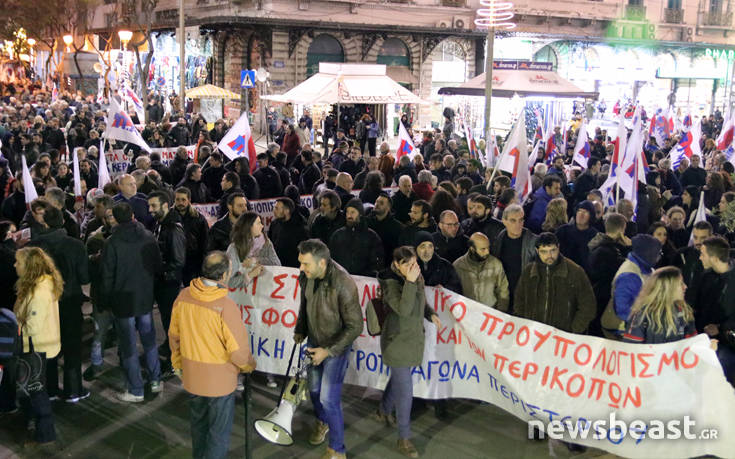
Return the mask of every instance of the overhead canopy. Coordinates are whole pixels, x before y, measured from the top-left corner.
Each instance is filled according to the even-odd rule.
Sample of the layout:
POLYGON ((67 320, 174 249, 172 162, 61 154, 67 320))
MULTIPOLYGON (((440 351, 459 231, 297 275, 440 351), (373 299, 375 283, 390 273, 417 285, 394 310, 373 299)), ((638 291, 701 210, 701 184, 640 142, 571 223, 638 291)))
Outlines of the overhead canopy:
POLYGON ((302 83, 281 95, 261 96, 262 99, 285 103, 293 103, 301 105, 332 104, 386 104, 390 103, 407 104, 430 104, 397 83, 387 75, 385 65, 329 63, 320 63, 319 72, 302 83))
MULTIPOLYGON (((564 98, 598 98, 599 92, 585 92, 575 85, 552 71, 539 70, 535 71, 521 70, 493 70, 492 97, 513 97, 516 93, 521 97, 544 96, 564 98)), ((485 96, 485 72, 456 87, 442 87, 438 92, 442 95, 452 95, 485 96)))
POLYGON ((216 99, 240 99, 240 95, 231 91, 209 84, 190 89, 186 91, 186 97, 193 99, 211 98, 216 99))

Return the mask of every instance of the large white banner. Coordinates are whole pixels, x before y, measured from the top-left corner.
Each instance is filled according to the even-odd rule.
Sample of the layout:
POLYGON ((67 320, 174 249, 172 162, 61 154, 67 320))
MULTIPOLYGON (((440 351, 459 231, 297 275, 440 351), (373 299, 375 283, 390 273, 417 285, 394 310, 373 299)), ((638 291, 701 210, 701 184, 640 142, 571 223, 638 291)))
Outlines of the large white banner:
MULTIPOLYGON (((424 398, 465 398, 485 401, 500 407, 524 421, 561 421, 565 440, 602 449, 621 456, 637 458, 661 457, 682 458, 709 454, 732 458, 735 443, 732 415, 735 410, 735 397, 707 337, 702 335, 673 343, 657 345, 629 344, 563 332, 552 327, 508 315, 446 290, 426 287, 427 302, 440 314, 441 329, 424 320, 426 343, 423 364, 413 369, 414 395, 424 398), (664 439, 657 429, 657 421, 685 423, 687 419, 695 423, 693 438, 664 439), (609 418, 630 426, 625 432, 609 418)), ((248 287, 230 291, 251 334, 251 346, 259 371, 285 374, 300 303, 298 269, 267 267, 265 272, 248 287)), ((364 333, 353 343, 345 383, 384 389, 390 370, 382 360, 378 338, 364 333)), ((375 279, 355 276, 362 309, 375 294, 379 285, 375 279)))

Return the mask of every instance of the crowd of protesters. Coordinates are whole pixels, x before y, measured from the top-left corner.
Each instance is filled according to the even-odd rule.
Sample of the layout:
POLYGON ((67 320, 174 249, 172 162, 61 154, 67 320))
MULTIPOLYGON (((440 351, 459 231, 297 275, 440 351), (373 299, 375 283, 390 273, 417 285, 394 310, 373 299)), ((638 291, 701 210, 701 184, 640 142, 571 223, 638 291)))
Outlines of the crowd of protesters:
MULTIPOLYGON (((174 373, 182 374, 185 389, 201 399, 191 405, 195 455, 209 444, 226 453, 238 372, 255 369, 244 327, 232 314, 247 289, 221 288, 248 285, 270 264, 302 269, 302 299, 295 340, 307 340, 318 382, 309 386, 319 420, 308 440, 315 445, 330 439, 325 458, 345 457, 340 391, 350 345, 363 328, 355 286, 348 274, 377 277, 390 310, 381 339, 384 360, 392 369, 390 384, 374 417, 399 429, 398 451, 412 458, 419 454, 410 441, 411 369, 423 356, 423 318, 439 323, 433 311, 424 307, 423 286, 440 286, 495 309, 571 332, 633 342, 662 343, 704 333, 719 342, 718 353, 730 382, 735 379, 735 294, 735 276, 730 268, 730 248, 735 240, 735 191, 732 162, 714 147, 722 117, 703 119, 702 156, 686 159, 673 171, 668 155, 680 132, 659 146, 651 139, 644 150, 651 169, 638 191, 637 207, 622 193, 614 207, 604 203, 599 188, 607 176, 614 146, 607 132, 597 129, 586 170, 572 164, 572 148, 578 129, 570 128, 567 152, 559 136, 556 155, 550 165, 541 159, 533 168, 531 197, 521 203, 507 173, 494 174, 467 151, 447 116, 444 128, 423 133, 418 156, 398 159, 386 142, 378 143, 379 128, 368 114, 362 139, 352 139, 341 128, 322 146, 311 145, 303 131, 314 129, 307 113, 296 126, 284 119, 282 136, 258 156, 254 173, 245 157, 229 160, 215 149, 231 124, 220 119, 210 131, 200 116, 164 113, 162 102, 152 95, 146 107, 147 121, 141 133, 151 147, 178 147, 176 156, 167 166, 159 155, 118 143, 131 157, 130 168, 102 189, 97 188, 100 137, 104 134, 106 110, 90 96, 63 94, 55 100, 40 87, 22 83, 0 87, 0 206, 3 220, 0 224, 0 307, 14 309, 25 335, 47 354, 46 391, 27 402, 36 442, 45 443, 55 439, 50 401, 80 402, 91 394, 84 384, 104 373, 104 350, 114 334, 125 378, 119 401, 143 403, 146 383, 155 394, 174 373), (82 303, 91 301, 95 326, 90 362, 82 362, 82 303), (249 209, 249 202, 275 197, 274 219, 266 232, 262 217, 249 209), (20 161, 25 156, 38 196, 27 209, 20 161), (218 219, 211 227, 192 204, 218 202, 218 219), (86 199, 75 199, 70 151, 79 157, 81 188, 86 199), (157 346, 153 309, 156 304, 167 339, 157 346), (707 210, 706 221, 694 221, 701 198, 707 210), (206 432, 214 413, 219 413, 217 435, 206 432), (302 195, 313 195, 314 210, 301 205, 302 195), (60 386, 56 360, 63 356, 63 382, 60 386), (227 343, 222 351, 201 343, 227 343), (136 339, 141 341, 144 356, 139 360, 136 339), (194 324, 206 322, 210 335, 194 324), (192 159, 185 146, 197 145, 192 159)), ((0 411, 16 411, 16 394, 6 375, 0 400, 0 411)), ((437 418, 447 417, 447 403, 435 404, 437 418)))

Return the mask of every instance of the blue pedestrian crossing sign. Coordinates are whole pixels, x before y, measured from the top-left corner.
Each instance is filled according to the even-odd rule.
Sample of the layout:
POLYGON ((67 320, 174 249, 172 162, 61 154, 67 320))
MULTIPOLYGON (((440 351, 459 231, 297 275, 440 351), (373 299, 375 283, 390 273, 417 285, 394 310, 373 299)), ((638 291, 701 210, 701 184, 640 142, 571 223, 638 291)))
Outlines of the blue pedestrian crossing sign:
POLYGON ((255 70, 241 70, 241 88, 251 88, 255 86, 255 80, 256 82, 255 74, 255 70))

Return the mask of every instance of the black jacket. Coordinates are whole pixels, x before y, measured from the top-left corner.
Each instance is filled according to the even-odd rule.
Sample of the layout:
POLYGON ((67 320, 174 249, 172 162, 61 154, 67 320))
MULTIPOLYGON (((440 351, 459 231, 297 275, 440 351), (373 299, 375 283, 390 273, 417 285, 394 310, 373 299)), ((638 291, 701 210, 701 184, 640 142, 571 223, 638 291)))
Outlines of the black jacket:
POLYGON ((345 217, 343 211, 338 211, 337 215, 334 219, 330 220, 323 215, 317 216, 313 222, 310 229, 310 237, 319 239, 326 244, 329 244, 330 238, 334 232, 345 225, 345 217))
POLYGON ((307 194, 311 193, 314 186, 321 178, 321 171, 315 164, 311 163, 303 168, 300 175, 299 182, 299 186, 301 194, 307 194))
POLYGON ((209 230, 209 237, 207 251, 219 250, 220 251, 226 251, 230 243, 230 235, 232 228, 232 224, 229 218, 229 213, 227 213, 215 222, 209 230))
POLYGON ((328 244, 332 259, 345 268, 350 274, 375 277, 377 272, 383 269, 383 261, 384 251, 380 237, 368 226, 363 216, 358 223, 354 227, 344 226, 333 233, 328 244))
POLYGON ((201 204, 211 202, 211 197, 207 188, 207 187, 203 181, 196 182, 190 179, 182 181, 178 183, 177 187, 185 187, 189 189, 191 193, 191 203, 201 204))
POLYGON ((0 308, 4 308, 13 310, 16 297, 14 287, 18 277, 14 266, 16 247, 13 239, 8 239, 0 243, 0 292, 4 292, 0 297, 0 308))
POLYGON ((176 211, 169 211, 162 221, 158 223, 154 231, 155 236, 157 241, 162 262, 162 268, 158 280, 170 283, 180 283, 182 279, 182 273, 186 259, 186 246, 187 242, 182 223, 181 218, 176 211))
POLYGON ((189 163, 188 159, 186 160, 181 159, 177 154, 169 165, 169 179, 171 184, 174 185, 178 184, 184 178, 186 169, 189 163))
POLYGON ((103 304, 112 311, 115 316, 120 318, 140 316, 151 312, 154 300, 154 280, 161 269, 161 257, 155 238, 139 222, 134 222, 120 224, 113 228, 112 233, 105 243, 102 253, 102 267, 101 292, 103 304))
POLYGON ((184 231, 186 242, 186 252, 185 261, 182 273, 184 279, 186 283, 195 277, 199 277, 203 260, 207 250, 209 227, 207 222, 203 215, 190 206, 183 215, 179 214, 184 231))
POLYGON ((271 223, 268 233, 268 237, 272 242, 277 255, 283 266, 297 268, 299 267, 298 256, 298 244, 302 241, 308 239, 308 233, 305 220, 299 212, 294 212, 289 220, 285 221, 278 219, 274 219, 271 223))
POLYGON ((222 196, 223 192, 221 188, 221 184, 222 178, 227 171, 224 167, 208 167, 202 171, 202 176, 201 180, 206 186, 212 198, 216 200, 222 196))
POLYGON ((457 233, 454 238, 448 238, 441 233, 441 231, 437 231, 432 234, 436 253, 441 257, 452 263, 467 252, 469 245, 469 238, 460 232, 457 233))
POLYGON ((677 255, 674 260, 674 265, 682 271, 682 276, 687 288, 685 295, 685 300, 688 304, 693 305, 698 294, 698 289, 700 288, 702 277, 704 273, 704 268, 699 258, 700 252, 693 246, 688 246, 679 250, 677 255))
POLYGON ((492 244, 497 238, 501 231, 502 231, 506 228, 501 221, 493 217, 489 215, 483 220, 477 220, 471 217, 466 219, 461 222, 461 227, 462 233, 470 237, 476 232, 480 232, 486 235, 492 244))
POLYGON ((252 174, 258 184, 260 191, 260 198, 263 199, 279 197, 283 195, 283 188, 279 174, 272 166, 266 166, 268 167, 256 169, 252 174))
POLYGON ((614 240, 605 233, 598 233, 587 245, 589 250, 588 269, 587 273, 594 292, 597 304, 598 318, 604 310, 610 300, 611 294, 612 282, 618 269, 626 259, 627 255, 630 251, 630 247, 627 247, 614 240))
POLYGON ((63 228, 43 229, 31 239, 29 245, 39 247, 45 251, 53 260, 64 281, 64 287, 61 300, 82 296, 81 286, 89 283, 88 259, 85 245, 81 240, 68 236, 63 228))
POLYGON ((239 187, 234 186, 223 192, 221 197, 219 200, 219 204, 217 217, 220 218, 229 212, 228 211, 227 202, 230 195, 237 192, 243 193, 243 190, 239 187))
POLYGON ((2 216, 12 221, 19 226, 25 214, 26 210, 25 196, 23 192, 15 191, 2 201, 2 216))
POLYGON ((240 180, 240 186, 246 197, 248 201, 260 199, 260 189, 259 185, 257 181, 252 175, 248 174, 239 174, 240 180))
POLYGON ((453 265, 446 260, 440 257, 435 253, 428 263, 424 263, 421 259, 417 259, 426 286, 434 286, 441 285, 445 288, 461 295, 462 291, 461 281, 453 265))
POLYGON ((166 165, 161 162, 156 160, 151 162, 150 168, 158 172, 161 177, 161 180, 166 183, 173 186, 174 184, 179 182, 172 183, 173 181, 170 169, 166 165))
POLYGON ((371 212, 366 218, 368 227, 374 231, 380 238, 383 244, 384 254, 384 264, 387 268, 392 262, 393 258, 393 252, 398 246, 398 242, 404 226, 391 214, 381 221, 371 212))
POLYGON ((409 224, 404 227, 399 238, 398 243, 399 246, 414 246, 416 234, 420 231, 424 231, 431 234, 437 231, 437 226, 433 217, 430 217, 429 224, 427 227, 421 227, 414 225, 409 224))
POLYGON ((574 190, 572 196, 572 200, 571 204, 574 206, 587 199, 587 194, 592 190, 598 188, 597 183, 597 177, 593 176, 587 169, 574 181, 574 190))

